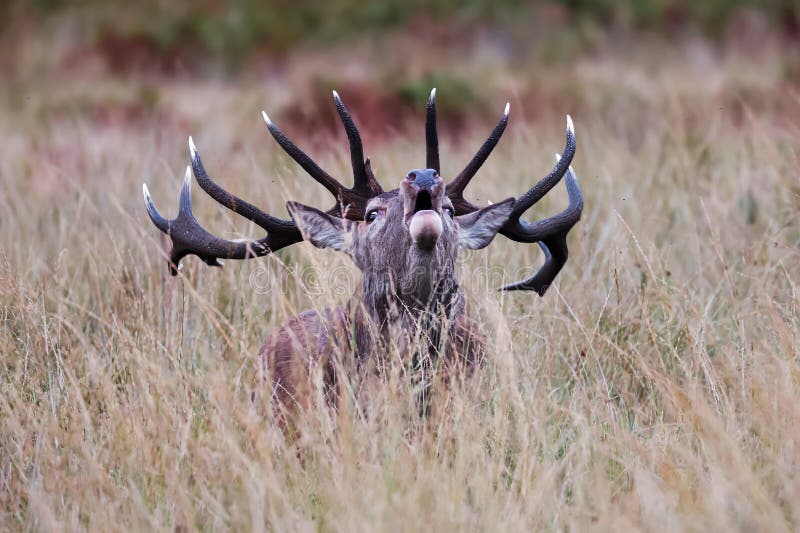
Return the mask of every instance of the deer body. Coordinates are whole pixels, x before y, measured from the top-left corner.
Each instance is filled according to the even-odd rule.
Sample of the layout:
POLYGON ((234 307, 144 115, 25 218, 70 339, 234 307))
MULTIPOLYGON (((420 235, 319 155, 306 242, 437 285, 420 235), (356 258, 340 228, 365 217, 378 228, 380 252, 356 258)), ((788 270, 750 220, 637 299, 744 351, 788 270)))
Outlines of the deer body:
POLYGON ((445 368, 471 369, 482 360, 482 344, 456 275, 456 259, 461 249, 479 249, 488 245, 498 233, 521 243, 539 242, 547 261, 533 277, 505 286, 503 290, 534 290, 542 296, 567 260, 566 235, 580 217, 584 201, 570 163, 576 148, 571 119, 567 116, 567 140, 564 154, 550 173, 520 197, 478 208, 463 198, 464 189, 499 141, 508 121, 509 105, 497 126, 462 172, 447 185, 440 176, 434 89, 429 100, 426 120, 427 168, 409 171, 396 189, 385 192, 374 176, 368 159, 364 158, 360 136, 346 108, 334 91, 335 103, 349 140, 355 184, 349 190, 319 167, 264 115, 270 133, 291 157, 337 198, 337 204, 326 212, 291 201, 286 205, 292 220, 277 219, 219 187, 207 174, 190 137, 191 165, 184 180, 178 217, 169 221, 158 213, 144 185, 145 204, 153 224, 171 237, 170 270, 176 275, 179 262, 186 254, 195 254, 211 266, 220 266, 218 258, 239 259, 262 256, 304 239, 321 248, 330 248, 348 254, 362 273, 362 280, 350 301, 342 306, 306 311, 288 321, 269 337, 261 350, 260 384, 272 380, 274 397, 284 406, 308 405, 312 398, 314 379, 322 379, 326 393, 335 399, 339 372, 358 374, 380 366, 380 358, 391 344, 405 363, 419 366, 422 361, 444 364, 445 368), (227 207, 267 230, 267 236, 257 241, 229 241, 215 237, 199 225, 192 213, 190 193, 191 171, 204 191, 227 207), (530 224, 519 217, 565 176, 570 204, 564 212, 530 224))
POLYGON ((454 371, 457 376, 468 375, 483 361, 483 343, 476 326, 465 312, 459 312, 450 320, 445 319, 420 331, 422 325, 419 320, 405 320, 387 325, 381 332, 372 318, 360 315, 356 309, 361 303, 352 302, 346 305, 319 310, 308 310, 291 319, 268 337, 261 350, 254 397, 262 391, 270 391, 277 405, 292 409, 298 406, 307 407, 314 403, 316 389, 315 372, 319 373, 328 402, 335 404, 339 398, 338 384, 342 370, 353 383, 380 373, 380 369, 386 362, 381 360, 390 341, 402 358, 402 364, 409 373, 419 370, 422 364, 427 372, 437 365, 442 371, 441 377, 448 379, 454 371), (413 335, 412 331, 419 331, 421 339, 413 335), (448 332, 439 329, 446 325, 448 332), (447 335, 442 344, 442 334, 447 335))
POLYGON ((352 354, 351 371, 363 371, 371 355, 384 351, 390 341, 409 365, 424 360, 449 367, 475 364, 479 357, 481 343, 465 311, 465 299, 455 274, 459 248, 482 248, 488 245, 510 214, 513 204, 511 199, 465 215, 455 216, 452 202, 445 194, 445 184, 435 169, 411 170, 402 181, 396 193, 384 193, 368 201, 364 221, 346 221, 297 203, 289 203, 290 214, 305 238, 317 247, 330 247, 348 254, 362 271, 362 282, 348 305, 316 312, 305 312, 282 327, 266 343, 262 351, 262 367, 272 379, 275 393, 282 403, 307 403, 311 368, 322 369, 326 387, 333 387, 343 354, 352 354))

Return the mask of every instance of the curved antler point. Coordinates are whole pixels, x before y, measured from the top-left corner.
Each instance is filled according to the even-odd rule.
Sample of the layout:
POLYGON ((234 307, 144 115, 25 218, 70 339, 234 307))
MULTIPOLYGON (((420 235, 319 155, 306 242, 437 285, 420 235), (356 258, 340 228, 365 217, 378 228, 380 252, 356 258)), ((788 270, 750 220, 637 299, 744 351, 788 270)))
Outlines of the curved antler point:
POLYGON ((272 121, 266 112, 262 110, 262 117, 268 127, 272 127, 273 126, 273 122, 272 121))
POLYGON ((338 101, 337 102, 341 103, 341 99, 337 91, 333 89, 332 93, 334 100, 338 101))
POLYGON ((143 182, 142 187, 143 196, 146 209, 151 220, 159 230, 165 233, 169 232, 169 221, 164 218, 157 210, 154 204, 147 185, 143 182))
POLYGON ((571 117, 568 113, 566 117, 567 123, 567 131, 571 133, 573 135, 575 135, 575 132, 573 122, 571 117))
POLYGON ((504 116, 506 116, 507 117, 510 113, 510 102, 507 102, 504 111, 504 116))
POLYGON ((436 96, 436 87, 432 88, 431 93, 430 91, 429 102, 430 102, 434 101, 436 96))

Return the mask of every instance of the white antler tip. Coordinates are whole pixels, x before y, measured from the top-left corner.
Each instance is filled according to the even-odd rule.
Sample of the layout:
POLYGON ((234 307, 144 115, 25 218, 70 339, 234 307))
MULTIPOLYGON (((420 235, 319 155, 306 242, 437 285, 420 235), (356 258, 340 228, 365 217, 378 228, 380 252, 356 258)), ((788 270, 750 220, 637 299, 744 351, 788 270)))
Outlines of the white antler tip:
POLYGON ((334 100, 340 100, 340 98, 338 92, 335 90, 332 91, 332 92, 334 100))
POLYGON ((555 155, 556 162, 560 162, 561 158, 561 154, 557 153, 555 155))
POLYGON ((197 158, 197 150, 192 137, 190 135, 188 142, 188 144, 191 156, 193 160, 197 158))
POLYGON ((149 190, 146 184, 144 182, 142 185, 142 191, 145 202, 149 202, 150 198, 150 195, 149 190))
POLYGON ((187 167, 184 178, 182 183, 182 187, 187 190, 191 189, 192 172, 191 167, 192 166, 187 166, 187 167))
POLYGON ((436 95, 436 89, 435 87, 431 90, 429 99, 431 100, 435 99, 436 95))
POLYGON ((568 113, 566 118, 567 122, 567 130, 574 135, 575 133, 573 122, 571 117, 568 113))
POLYGON ((510 102, 507 102, 504 111, 504 116, 508 116, 510 112, 510 102))
POLYGON ((272 126, 274 124, 273 123, 268 115, 265 111, 262 111, 262 115, 263 119, 268 126, 272 126))

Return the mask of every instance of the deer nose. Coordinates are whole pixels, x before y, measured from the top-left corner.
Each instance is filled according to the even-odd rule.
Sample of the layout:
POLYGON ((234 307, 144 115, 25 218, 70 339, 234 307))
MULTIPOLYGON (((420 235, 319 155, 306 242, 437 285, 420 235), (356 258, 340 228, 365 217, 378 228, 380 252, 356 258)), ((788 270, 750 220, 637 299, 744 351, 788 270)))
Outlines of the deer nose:
POLYGON ((442 182, 442 179, 436 170, 432 169, 411 170, 403 180, 417 190, 427 190, 429 191, 442 182))

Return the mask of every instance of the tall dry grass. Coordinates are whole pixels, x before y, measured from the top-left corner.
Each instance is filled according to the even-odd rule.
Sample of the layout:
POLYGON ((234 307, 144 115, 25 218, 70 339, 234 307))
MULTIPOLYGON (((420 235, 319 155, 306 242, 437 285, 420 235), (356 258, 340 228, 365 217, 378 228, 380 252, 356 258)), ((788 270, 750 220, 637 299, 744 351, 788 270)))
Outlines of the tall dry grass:
MULTIPOLYGON (((467 192, 482 203, 518 194, 546 172, 563 143, 563 114, 573 113, 580 147, 574 163, 587 200, 583 219, 570 235, 571 260, 546 296, 497 293, 499 271, 540 264, 538 249, 498 239, 488 250, 469 255, 466 283, 489 340, 489 358, 477 397, 455 390, 441 396, 430 419, 419 419, 408 384, 396 379, 373 394, 368 418, 351 408, 303 413, 301 441, 285 441, 269 413, 264 414, 249 401, 256 356, 265 334, 298 310, 345 300, 341 284, 316 290, 292 265, 352 273, 345 258, 303 243, 273 257, 209 269, 191 257, 177 280, 167 276, 160 236, 146 218, 139 191, 146 180, 162 213, 175 213, 187 134, 193 134, 211 174, 232 190, 282 216, 287 197, 327 208, 324 191, 288 162, 266 134, 257 113, 298 99, 290 79, 257 83, 159 81, 154 113, 142 120, 120 120, 127 100, 141 98, 141 88, 114 80, 72 79, 24 88, 25 98, 7 97, 0 121, 0 518, 0 529, 164 530, 168 529, 377 530, 796 530, 800 525, 800 287, 800 133, 798 88, 785 80, 775 52, 753 59, 732 54, 697 66, 650 49, 621 58, 599 58, 532 74, 477 60, 471 67, 497 96, 498 114, 509 94, 513 118, 505 138, 467 192), (533 82, 559 97, 558 106, 533 108, 514 97, 533 82)), ((364 139, 382 182, 388 186, 423 160, 422 127, 380 143, 364 139)), ((293 135, 326 168, 347 176, 347 157, 342 137, 293 135)), ((256 232, 195 190, 195 212, 207 227, 226 237, 256 232)), ((465 163, 487 128, 476 126, 443 146, 444 174, 452 175, 465 163)), ((561 187, 530 215, 553 213, 567 203, 561 187)))

